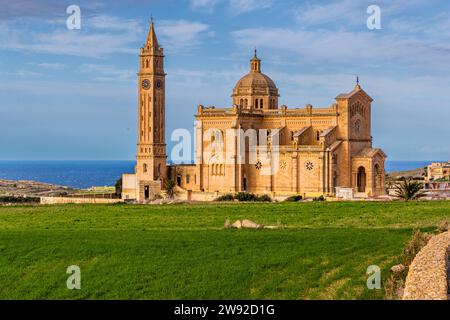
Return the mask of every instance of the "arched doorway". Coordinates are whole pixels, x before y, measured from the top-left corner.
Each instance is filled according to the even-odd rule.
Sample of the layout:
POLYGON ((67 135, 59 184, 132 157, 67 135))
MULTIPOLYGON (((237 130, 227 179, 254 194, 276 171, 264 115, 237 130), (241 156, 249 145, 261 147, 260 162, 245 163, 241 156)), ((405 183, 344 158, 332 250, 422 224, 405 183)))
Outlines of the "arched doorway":
POLYGON ((243 179, 243 191, 247 191, 247 179, 245 176, 243 179))
POLYGON ((361 167, 358 168, 357 179, 357 186, 358 192, 362 192, 361 193, 366 191, 366 173, 365 168, 361 166, 361 167))

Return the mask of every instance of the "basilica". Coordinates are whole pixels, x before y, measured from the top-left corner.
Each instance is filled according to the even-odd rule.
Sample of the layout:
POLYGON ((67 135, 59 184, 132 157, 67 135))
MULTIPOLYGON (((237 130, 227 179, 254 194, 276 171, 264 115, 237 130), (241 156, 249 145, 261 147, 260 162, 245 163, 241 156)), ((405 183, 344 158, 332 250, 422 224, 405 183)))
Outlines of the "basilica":
POLYGON ((309 104, 302 108, 293 108, 279 104, 280 94, 275 82, 262 72, 262 63, 255 52, 250 61, 249 72, 240 79, 232 90, 230 106, 225 108, 198 106, 195 118, 195 163, 186 165, 168 165, 165 138, 165 89, 164 52, 158 43, 155 27, 152 21, 146 44, 140 49, 140 61, 138 97, 138 131, 137 162, 134 174, 123 174, 122 198, 144 202, 153 199, 162 193, 165 181, 172 180, 177 184, 178 196, 190 200, 211 200, 225 193, 248 192, 259 194, 267 194, 273 198, 280 199, 293 195, 300 195, 304 197, 337 196, 344 190, 353 197, 375 197, 385 194, 384 180, 385 174, 384 166, 386 155, 382 150, 372 146, 371 125, 372 98, 362 89, 359 83, 348 93, 339 94, 328 108, 316 108, 309 104))

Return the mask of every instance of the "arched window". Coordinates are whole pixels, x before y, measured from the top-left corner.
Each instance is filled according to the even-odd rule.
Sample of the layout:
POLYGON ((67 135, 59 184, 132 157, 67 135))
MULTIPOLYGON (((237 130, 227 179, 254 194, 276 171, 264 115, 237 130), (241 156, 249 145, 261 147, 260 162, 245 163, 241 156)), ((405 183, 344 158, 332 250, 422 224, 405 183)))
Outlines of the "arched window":
POLYGON ((243 99, 240 99, 240 106, 243 107, 244 101, 243 103, 243 99))
POLYGON ((244 107, 247 107, 248 105, 248 101, 246 98, 244 101, 244 107))
POLYGON ((263 99, 261 99, 260 102, 260 108, 263 109, 263 99))
POLYGON ((144 163, 143 166, 143 172, 146 173, 147 173, 148 169, 147 164, 144 163))
POLYGON ((190 175, 186 175, 186 183, 189 184, 190 182, 190 175))
POLYGON ((258 99, 255 99, 255 109, 258 109, 258 99))
POLYGON ((149 68, 149 61, 147 58, 146 63, 146 68, 149 68))
POLYGON ((320 139, 320 133, 318 130, 316 133, 316 138, 318 142, 320 139))

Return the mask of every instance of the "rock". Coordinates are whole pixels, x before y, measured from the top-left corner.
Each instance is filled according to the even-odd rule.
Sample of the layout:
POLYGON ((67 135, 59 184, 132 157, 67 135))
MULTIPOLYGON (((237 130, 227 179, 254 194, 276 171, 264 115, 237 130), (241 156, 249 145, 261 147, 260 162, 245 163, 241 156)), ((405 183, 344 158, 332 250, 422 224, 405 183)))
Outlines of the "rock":
POLYGON ((441 222, 438 226, 438 229, 439 233, 443 233, 450 230, 450 226, 449 221, 445 221, 441 222))
POLYGON ((241 229, 242 227, 242 222, 239 220, 238 220, 232 224, 231 227, 234 228, 241 229))
POLYGON ((399 264, 394 266, 390 269, 393 273, 401 273, 405 270, 405 266, 403 264, 399 264))
POLYGON ((243 220, 242 223, 242 228, 256 229, 260 229, 264 227, 263 226, 252 221, 248 220, 243 220))

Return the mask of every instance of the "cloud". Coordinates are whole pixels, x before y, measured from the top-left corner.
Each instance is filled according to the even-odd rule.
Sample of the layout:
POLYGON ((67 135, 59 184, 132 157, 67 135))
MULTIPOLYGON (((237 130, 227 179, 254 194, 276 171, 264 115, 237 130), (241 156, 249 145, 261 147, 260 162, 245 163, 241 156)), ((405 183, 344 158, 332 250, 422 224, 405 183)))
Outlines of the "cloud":
POLYGON ((120 69, 112 65, 87 64, 83 64, 78 70, 80 73, 91 74, 95 75, 91 80, 100 81, 122 81, 131 83, 134 78, 136 77, 135 73, 131 70, 124 69, 120 69))
POLYGON ((294 10, 294 16, 295 20, 305 26, 332 23, 344 20, 349 23, 354 23, 364 21, 367 19, 366 13, 364 9, 364 5, 360 2, 352 0, 346 0, 342 1, 335 1, 330 3, 318 5, 312 5, 308 3, 299 7, 294 10))
POLYGON ((211 13, 213 12, 215 7, 218 3, 221 0, 191 0, 191 8, 195 11, 200 11, 204 12, 211 13))
POLYGON ((210 31, 209 25, 203 23, 184 20, 163 20, 157 23, 157 31, 160 42, 167 50, 178 52, 182 50, 189 50, 198 46, 201 42, 203 38, 209 38, 214 36, 214 33, 210 31))
POLYGON ((231 9, 233 10, 233 13, 237 14, 241 14, 256 10, 265 9, 269 8, 274 4, 274 0, 230 0, 231 9))
POLYGON ((282 28, 250 28, 231 32, 235 40, 241 47, 248 49, 255 46, 268 49, 275 55, 282 55, 291 57, 290 61, 308 61, 312 63, 346 63, 350 61, 366 65, 382 63, 386 66, 390 64, 408 67, 413 63, 418 67, 432 67, 438 71, 445 67, 450 67, 450 44, 437 41, 431 39, 392 34, 382 35, 375 32, 365 31, 357 32, 319 29, 313 30, 282 28), (293 60, 292 53, 297 54, 293 60))
POLYGON ((66 30, 64 20, 57 24, 49 26, 44 29, 36 29, 36 21, 23 24, 12 21, 4 21, 0 23, 0 50, 20 51, 47 54, 68 55, 99 58, 118 53, 137 53, 137 43, 142 42, 144 37, 143 27, 140 27, 139 21, 105 16, 97 17, 84 17, 81 30, 66 30))
POLYGON ((54 70, 58 70, 65 69, 67 67, 66 65, 61 63, 56 63, 46 62, 44 63, 38 63, 37 66, 42 68, 54 70))

